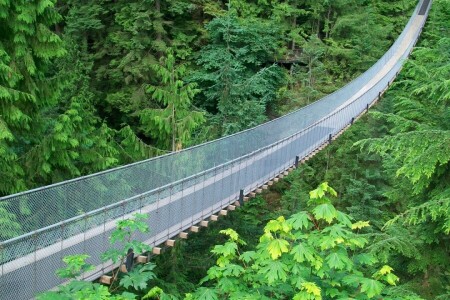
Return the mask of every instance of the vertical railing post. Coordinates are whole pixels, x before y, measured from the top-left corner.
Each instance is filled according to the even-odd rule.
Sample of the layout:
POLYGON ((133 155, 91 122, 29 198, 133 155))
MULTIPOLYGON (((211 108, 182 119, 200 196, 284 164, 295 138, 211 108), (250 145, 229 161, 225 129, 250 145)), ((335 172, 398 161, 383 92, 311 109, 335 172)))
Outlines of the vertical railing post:
POLYGON ((142 213, 143 204, 143 200, 144 196, 141 195, 139 198, 139 213, 142 213))
POLYGON ((87 222, 87 213, 85 213, 84 216, 84 224, 83 241, 83 253, 86 253, 86 237, 87 225, 88 227, 87 222))
POLYGON ((196 188, 197 184, 200 184, 196 182, 199 180, 197 179, 199 175, 195 176, 193 184, 193 196, 194 194, 193 201, 193 205, 192 205, 194 208, 193 213, 191 213, 190 227, 191 226, 193 225, 194 216, 197 214, 198 214, 197 206, 198 196, 197 198, 196 188))
POLYGON ((257 188, 259 183, 258 183, 257 179, 257 175, 256 166, 257 162, 255 161, 255 157, 256 156, 252 155, 252 162, 251 166, 252 172, 252 186, 253 188, 257 188))
MULTIPOLYGON (((105 253, 108 248, 109 240, 107 236, 106 235, 106 230, 107 214, 107 210, 105 206, 103 209, 103 225, 102 242, 102 246, 105 253)), ((102 270, 101 274, 104 275, 105 263, 102 259, 102 270)))
POLYGON ((65 228, 65 224, 66 223, 62 222, 60 227, 61 229, 61 242, 60 255, 60 259, 61 267, 64 267, 63 261, 64 255, 64 246, 65 228))
POLYGON ((296 156, 295 159, 295 168, 298 168, 299 162, 299 156, 296 156))
MULTIPOLYGON (((169 195, 169 204, 167 205, 169 208, 169 216, 173 216, 172 210, 173 212, 172 206, 173 190, 173 185, 170 186, 169 195)), ((171 224, 169 220, 167 228, 166 239, 169 239, 170 237, 170 230, 171 224)), ((171 217, 170 219, 172 219, 171 217)))
MULTIPOLYGON (((222 164, 222 169, 220 173, 220 206, 221 210, 224 206, 224 201, 223 201, 225 196, 224 195, 224 182, 225 174, 224 176, 225 170, 225 164, 222 164)), ((231 169, 232 171, 232 168, 231 169)))
POLYGON ((1 265, 0 274, 0 286, 3 286, 2 281, 1 279, 5 277, 3 277, 4 273, 4 264, 6 263, 4 257, 4 247, 5 249, 3 242, 0 242, 0 267, 1 265))
POLYGON ((131 271, 133 267, 134 257, 134 249, 130 248, 129 248, 127 252, 126 258, 125 261, 125 267, 127 272, 129 272, 131 271))
POLYGON ((37 235, 36 230, 33 234, 34 246, 34 252, 33 271, 33 294, 36 294, 37 292, 37 235))
POLYGON ((244 204, 244 191, 242 188, 240 191, 239 198, 239 202, 240 206, 243 206, 244 204))
POLYGON ((185 181, 183 180, 181 183, 181 198, 178 200, 181 205, 180 214, 181 216, 179 224, 179 232, 181 232, 183 227, 184 217, 183 215, 185 207, 184 202, 184 185, 185 181))
POLYGON ((205 218, 204 217, 205 211, 205 197, 206 199, 205 190, 205 183, 207 175, 206 174, 208 173, 204 173, 203 175, 202 186, 202 193, 201 191, 202 197, 202 205, 201 203, 202 208, 201 219, 205 218))
POLYGON ((328 139, 328 143, 331 144, 332 140, 332 135, 330 132, 328 139))

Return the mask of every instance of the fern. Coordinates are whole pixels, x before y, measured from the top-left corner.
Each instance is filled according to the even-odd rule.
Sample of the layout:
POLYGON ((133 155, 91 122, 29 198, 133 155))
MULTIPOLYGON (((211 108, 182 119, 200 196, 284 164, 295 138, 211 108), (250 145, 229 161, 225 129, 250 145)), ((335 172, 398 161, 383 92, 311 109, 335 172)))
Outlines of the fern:
POLYGON ((432 175, 439 172, 439 170, 446 167, 450 160, 450 153, 448 150, 450 147, 450 131, 442 130, 429 130, 425 131, 417 131, 400 133, 394 136, 377 139, 372 139, 366 140, 356 143, 356 145, 365 146, 372 152, 376 152, 384 156, 391 155, 402 165, 397 171, 397 176, 403 175, 410 179, 414 185, 414 189, 416 193, 420 192, 430 184, 432 175))

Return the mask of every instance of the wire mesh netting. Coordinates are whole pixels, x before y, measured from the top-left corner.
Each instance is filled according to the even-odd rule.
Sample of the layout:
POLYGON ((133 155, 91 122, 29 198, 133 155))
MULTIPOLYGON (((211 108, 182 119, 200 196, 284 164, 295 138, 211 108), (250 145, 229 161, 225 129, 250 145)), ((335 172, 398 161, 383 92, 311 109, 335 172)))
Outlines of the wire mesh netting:
POLYGON ((0 299, 30 299, 38 292, 50 289, 63 282, 54 275, 56 270, 62 267, 62 257, 70 254, 89 253, 88 262, 98 267, 88 278, 93 278, 112 268, 111 264, 102 263, 99 257, 109 246, 107 238, 114 227, 115 220, 127 217, 134 212, 149 213, 150 233, 138 235, 140 240, 156 245, 197 223, 236 200, 241 189, 248 193, 268 181, 294 164, 296 157, 304 158, 335 135, 370 105, 396 76, 419 36, 426 17, 417 13, 426 5, 426 13, 432 1, 420 1, 404 30, 396 41, 380 60, 363 74, 341 89, 308 106, 280 118, 240 133, 174 153, 49 186, 6 197, 0 199, 6 209, 15 216, 15 220, 22 228, 22 235, 0 242, 0 299))

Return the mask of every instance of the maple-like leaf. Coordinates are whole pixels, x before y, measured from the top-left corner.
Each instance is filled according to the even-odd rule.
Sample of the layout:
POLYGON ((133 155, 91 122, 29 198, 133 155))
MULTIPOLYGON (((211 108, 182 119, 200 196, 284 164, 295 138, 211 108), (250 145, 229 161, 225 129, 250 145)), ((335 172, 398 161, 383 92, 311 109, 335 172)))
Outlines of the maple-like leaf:
POLYGON ((267 248, 273 260, 274 259, 275 260, 279 258, 282 254, 283 253, 287 253, 289 250, 289 244, 286 240, 282 239, 273 239, 269 244, 267 248))
POLYGON ((383 290, 384 286, 383 284, 376 280, 365 278, 364 277, 361 281, 361 292, 366 293, 366 294, 368 298, 372 298, 375 296, 380 295, 382 290, 383 290))
POLYGON ((314 207, 316 208, 313 209, 313 213, 316 219, 320 220, 322 219, 329 223, 331 223, 336 217, 337 219, 337 212, 335 208, 332 204, 326 203, 314 207))

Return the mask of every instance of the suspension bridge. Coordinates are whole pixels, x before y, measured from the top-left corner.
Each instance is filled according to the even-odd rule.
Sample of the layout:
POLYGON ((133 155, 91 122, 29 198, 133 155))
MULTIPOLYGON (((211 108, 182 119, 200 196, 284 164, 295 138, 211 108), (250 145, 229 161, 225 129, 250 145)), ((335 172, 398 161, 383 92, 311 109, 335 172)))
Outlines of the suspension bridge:
POLYGON ((147 213, 150 232, 139 234, 138 239, 152 246, 158 246, 180 235, 185 236, 187 231, 195 231, 208 219, 213 219, 238 205, 250 195, 261 190, 319 151, 339 135, 378 100, 395 78, 418 40, 431 6, 432 0, 420 0, 406 26, 390 49, 366 72, 339 90, 301 109, 269 122, 242 132, 177 152, 52 185, 0 198, 7 211, 16 216, 14 221, 20 225, 23 234, 8 240, 0 240, 0 299, 30 299, 40 292, 52 289, 65 282, 54 274, 57 269, 64 267, 63 257, 74 254, 90 254, 88 262, 96 268, 82 276, 86 280, 93 280, 118 267, 118 265, 100 260, 100 254, 110 248, 108 238, 118 220, 130 217, 134 212, 147 213))

